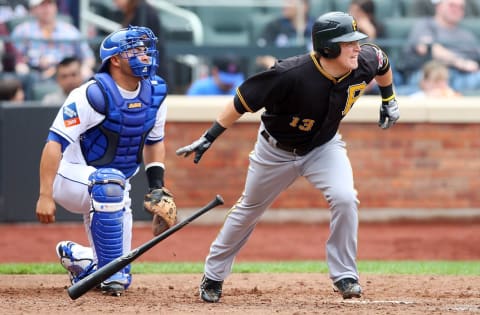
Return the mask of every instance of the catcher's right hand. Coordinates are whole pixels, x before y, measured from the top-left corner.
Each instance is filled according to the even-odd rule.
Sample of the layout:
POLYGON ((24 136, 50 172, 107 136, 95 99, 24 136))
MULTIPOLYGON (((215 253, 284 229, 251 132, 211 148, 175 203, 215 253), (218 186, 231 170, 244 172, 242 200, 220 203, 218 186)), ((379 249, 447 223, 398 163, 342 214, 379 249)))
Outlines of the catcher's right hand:
POLYGON ((202 136, 191 144, 178 149, 176 152, 177 155, 183 155, 184 157, 188 157, 191 153, 195 152, 194 163, 198 163, 205 152, 211 145, 212 141, 208 140, 205 136, 202 136))
POLYGON ((154 189, 144 196, 144 208, 149 212, 153 214, 152 227, 152 231, 155 236, 160 234, 175 224, 177 220, 177 212, 175 203, 173 199, 173 195, 165 188, 154 189))

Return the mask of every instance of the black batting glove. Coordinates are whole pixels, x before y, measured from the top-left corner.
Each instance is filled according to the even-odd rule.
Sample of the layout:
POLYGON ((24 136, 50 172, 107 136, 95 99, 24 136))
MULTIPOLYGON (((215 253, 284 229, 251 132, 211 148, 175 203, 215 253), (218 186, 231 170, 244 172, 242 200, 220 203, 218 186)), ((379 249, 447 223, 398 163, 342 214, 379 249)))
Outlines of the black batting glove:
POLYGON ((176 151, 176 155, 187 157, 194 152, 195 152, 194 163, 196 163, 197 164, 200 160, 202 156, 211 145, 213 143, 210 141, 204 135, 189 145, 180 148, 176 151))
POLYGON ((387 102, 382 102, 382 104, 380 108, 380 117, 378 123, 379 126, 383 129, 387 129, 394 125, 396 121, 400 118, 400 113, 399 109, 398 104, 395 98, 393 99, 392 99, 387 102))

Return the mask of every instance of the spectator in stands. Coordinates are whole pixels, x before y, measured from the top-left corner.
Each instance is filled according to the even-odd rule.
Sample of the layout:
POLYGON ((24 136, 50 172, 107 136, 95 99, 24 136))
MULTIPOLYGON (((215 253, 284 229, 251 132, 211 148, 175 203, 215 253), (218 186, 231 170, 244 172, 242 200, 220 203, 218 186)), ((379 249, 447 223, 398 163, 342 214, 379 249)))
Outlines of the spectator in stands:
POLYGON ((141 25, 150 28, 158 39, 157 44, 157 48, 159 55, 157 74, 167 81, 169 83, 167 63, 165 32, 161 22, 160 16, 158 10, 151 5, 145 0, 114 0, 114 2, 117 7, 122 13, 122 18, 121 23, 123 27, 127 27, 130 25, 141 25))
POLYGON ((8 78, 0 80, 0 101, 21 102, 25 101, 25 96, 22 84, 20 80, 13 78, 8 78))
MULTIPOLYGON (((307 47, 307 50, 311 50, 311 31, 315 18, 309 15, 310 5, 310 0, 284 0, 284 5, 282 11, 282 15, 269 22, 265 27, 260 37, 257 41, 257 45, 261 47, 266 46, 270 46, 285 47, 303 45, 307 47), (299 34, 303 37, 299 40, 299 34)), ((256 64, 262 69, 266 69, 273 65, 275 61, 274 57, 269 55, 257 57, 256 64)))
POLYGON ((448 68, 444 64, 440 62, 435 60, 431 60, 424 65, 422 69, 422 78, 419 85, 420 90, 410 95, 411 97, 420 98, 436 97, 438 98, 453 97, 457 97, 462 95, 449 86, 449 73, 448 68))
POLYGON ((373 0, 352 0, 349 6, 349 14, 355 17, 359 31, 368 35, 369 40, 372 41, 378 38, 384 37, 384 27, 382 23, 376 20, 375 15, 375 4, 373 0))
MULTIPOLYGON (((409 11, 411 16, 433 16, 435 13, 435 5, 442 0, 417 0, 412 3, 412 7, 409 11)), ((465 12, 466 12, 468 16, 476 16, 480 15, 480 9, 474 0, 466 0, 465 2, 466 8, 465 12)))
MULTIPOLYGON (((0 51, 2 66, 2 71, 11 73, 15 72, 16 61, 22 57, 21 56, 11 41, 7 41, 0 40, 0 51)), ((5 23, 0 23, 0 36, 6 37, 10 35, 7 27, 5 23)))
POLYGON ((404 94, 410 94, 412 88, 417 90, 421 75, 421 68, 425 62, 436 59, 449 67, 450 86, 462 94, 475 92, 480 90, 480 46, 475 35, 467 29, 461 27, 460 23, 464 17, 465 0, 441 0, 436 4, 434 16, 425 18, 417 22, 413 27, 404 48, 401 69, 407 77, 407 88, 402 90, 404 94))
POLYGON ((285 0, 282 12, 282 16, 276 18, 267 24, 260 38, 257 42, 258 46, 274 45, 278 47, 295 46, 300 44, 303 45, 310 42, 311 34, 311 30, 315 19, 309 15, 310 4, 308 0, 297 1, 295 0, 285 0), (303 36, 299 42, 298 33, 303 36), (303 4, 300 6, 297 4, 299 3, 303 4))
POLYGON ((42 101, 43 103, 48 104, 62 105, 66 98, 70 93, 74 89, 81 85, 84 81, 81 75, 81 63, 79 59, 75 57, 66 57, 57 65, 56 70, 56 82, 60 88, 59 90, 45 95, 42 101))
POLYGON ((55 73, 57 64, 66 56, 78 56, 82 62, 82 76, 85 80, 93 74, 92 70, 96 61, 92 50, 86 41, 82 39, 82 35, 75 26, 65 21, 58 18, 58 14, 56 1, 52 0, 29 0, 30 13, 35 19, 25 21, 14 28, 11 35, 14 42, 15 46, 22 56, 21 60, 17 61, 16 70, 18 74, 35 74, 42 79, 51 78, 55 73))
POLYGON ((213 65, 211 69, 211 75, 205 78, 196 81, 192 83, 186 94, 189 95, 235 95, 237 87, 241 84, 244 79, 244 76, 240 69, 240 65, 237 58, 229 55, 229 56, 219 57, 213 58, 213 65))

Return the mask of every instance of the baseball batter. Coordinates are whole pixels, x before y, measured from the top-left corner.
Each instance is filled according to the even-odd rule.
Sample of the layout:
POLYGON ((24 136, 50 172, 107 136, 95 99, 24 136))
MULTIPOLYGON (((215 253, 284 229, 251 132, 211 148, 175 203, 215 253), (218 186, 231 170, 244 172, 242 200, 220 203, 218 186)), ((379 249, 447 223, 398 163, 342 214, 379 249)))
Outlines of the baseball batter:
POLYGON ((380 88, 382 99, 380 110, 379 126, 384 129, 391 127, 399 118, 399 111, 392 84, 392 73, 387 56, 379 47, 371 44, 360 45, 359 41, 368 37, 357 30, 356 22, 352 16, 342 12, 330 12, 319 17, 315 22, 312 29, 313 52, 280 60, 270 69, 248 78, 237 90, 236 95, 220 114, 209 130, 191 144, 177 150, 177 154, 187 156, 194 153, 194 162, 198 163, 204 153, 221 133, 247 112, 255 112, 263 108, 257 142, 249 158, 249 164, 244 191, 229 213, 206 258, 204 274, 200 286, 200 297, 207 302, 218 302, 222 293, 223 280, 230 274, 235 257, 248 239, 261 216, 281 192, 289 187, 298 177, 303 176, 324 195, 329 204, 331 213, 330 234, 326 247, 329 273, 335 289, 345 298, 360 297, 362 293, 356 262, 357 253, 358 203, 351 166, 344 143, 338 131, 341 120, 346 116, 369 82, 375 79, 380 88))
MULTIPOLYGON (((164 188, 164 169, 165 149, 163 141, 167 107, 162 104, 166 96, 166 85, 163 79, 155 75, 157 55, 155 35, 146 27, 131 26, 115 32, 106 37, 99 48, 102 64, 99 71, 92 79, 71 92, 60 109, 50 129, 40 162, 40 192, 35 213, 41 223, 51 223, 55 221, 56 202, 72 213, 82 214, 90 246, 86 247, 70 241, 59 242, 57 252, 63 266, 68 270, 72 284, 113 260, 130 251, 131 247, 132 219, 130 192, 130 180, 138 171, 143 155, 150 191, 146 198, 148 205, 154 206, 160 204, 166 199, 172 203, 170 194, 164 188)), ((118 296, 131 284, 130 265, 101 283, 101 291, 118 296)), ((160 221, 156 215, 153 222, 160 221)))

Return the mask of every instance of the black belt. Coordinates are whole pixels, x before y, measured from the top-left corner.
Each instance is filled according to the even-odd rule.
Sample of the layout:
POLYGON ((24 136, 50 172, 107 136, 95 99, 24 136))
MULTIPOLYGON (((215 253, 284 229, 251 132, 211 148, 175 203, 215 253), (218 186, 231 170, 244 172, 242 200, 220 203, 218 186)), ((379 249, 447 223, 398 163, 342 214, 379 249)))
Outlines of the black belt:
POLYGON ((265 138, 265 140, 274 146, 282 150, 293 153, 296 155, 302 156, 307 154, 312 150, 308 149, 305 149, 293 148, 289 146, 284 145, 278 142, 272 137, 270 136, 266 130, 262 130, 264 131, 261 131, 261 135, 265 138))

